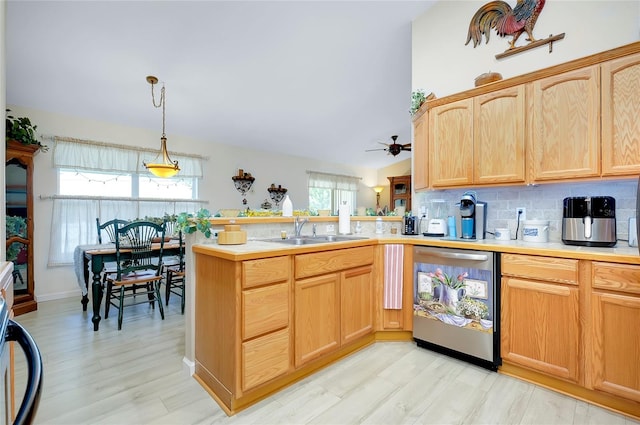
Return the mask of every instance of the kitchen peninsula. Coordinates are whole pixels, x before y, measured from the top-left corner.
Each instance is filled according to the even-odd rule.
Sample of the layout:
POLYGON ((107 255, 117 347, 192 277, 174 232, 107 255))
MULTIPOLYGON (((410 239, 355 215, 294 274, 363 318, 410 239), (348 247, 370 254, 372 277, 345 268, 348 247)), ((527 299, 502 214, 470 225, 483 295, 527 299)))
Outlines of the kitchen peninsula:
POLYGON ((195 377, 229 415, 233 414, 353 352, 377 341, 412 341, 413 293, 413 246, 418 245, 493 251, 501 254, 503 267, 502 273, 501 346, 503 363, 498 372, 515 376, 638 418, 640 414, 639 372, 633 368, 635 351, 630 349, 640 338, 623 331, 618 321, 636 320, 640 312, 640 257, 636 248, 621 246, 614 248, 593 248, 569 246, 556 242, 540 244, 515 241, 501 242, 490 239, 473 243, 387 233, 383 235, 365 233, 368 239, 298 246, 251 239, 245 245, 192 244, 195 320, 193 332, 195 343, 195 377), (384 247, 387 243, 404 245, 404 280, 402 310, 383 309, 384 247))

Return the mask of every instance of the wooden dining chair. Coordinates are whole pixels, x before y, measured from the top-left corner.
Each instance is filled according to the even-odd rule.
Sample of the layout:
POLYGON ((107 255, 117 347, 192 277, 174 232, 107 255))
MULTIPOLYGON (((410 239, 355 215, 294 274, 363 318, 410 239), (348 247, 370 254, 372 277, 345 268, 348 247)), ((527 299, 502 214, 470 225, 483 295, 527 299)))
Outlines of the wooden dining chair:
POLYGON ((116 251, 116 273, 107 277, 106 284, 105 311, 105 319, 108 318, 110 305, 118 308, 118 330, 122 328, 123 311, 124 307, 148 302, 154 310, 157 300, 161 317, 164 321, 164 309, 161 301, 160 288, 163 268, 162 257, 164 246, 164 239, 165 227, 148 221, 135 221, 116 229, 115 247, 116 251), (159 240, 154 247, 154 240, 159 240), (126 289, 136 289, 130 292, 126 289))
MULTIPOLYGON (((116 230, 121 227, 129 223, 129 221, 120 219, 113 219, 103 223, 101 223, 99 218, 96 218, 97 234, 98 243, 101 244, 103 243, 103 233, 106 233, 109 241, 105 240, 105 243, 115 243, 116 235, 116 230)), ((107 277, 112 274, 115 274, 117 270, 115 263, 106 263, 104 266, 102 282, 106 284, 107 277)))
POLYGON ((183 233, 178 231, 179 250, 174 263, 165 265, 165 302, 168 307, 170 296, 172 293, 181 297, 181 313, 184 314, 185 304, 185 265, 183 239, 183 233))
POLYGON ((117 229, 129 223, 129 221, 118 219, 113 219, 108 221, 104 223, 101 223, 99 218, 96 218, 97 231, 98 241, 99 245, 103 243, 103 237, 102 239, 103 232, 107 234, 109 240, 104 243, 115 242, 116 234, 116 229, 117 229))

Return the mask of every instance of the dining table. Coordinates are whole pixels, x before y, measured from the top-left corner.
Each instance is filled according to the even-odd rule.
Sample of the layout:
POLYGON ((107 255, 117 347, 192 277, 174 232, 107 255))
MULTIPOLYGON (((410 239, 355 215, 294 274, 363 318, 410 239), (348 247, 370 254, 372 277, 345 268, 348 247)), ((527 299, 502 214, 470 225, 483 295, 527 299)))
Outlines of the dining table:
MULTIPOLYGON (((91 281, 92 302, 93 312, 92 320, 94 328, 94 331, 98 331, 101 318, 100 311, 104 290, 104 285, 102 281, 102 274, 105 264, 116 261, 116 249, 113 243, 108 244, 80 245, 76 247, 74 254, 74 263, 77 280, 82 292, 82 298, 81 300, 83 311, 86 311, 89 300, 88 296, 89 288, 89 282, 91 281)), ((172 240, 164 243, 162 251, 163 257, 179 255, 180 249, 180 245, 179 240, 172 240)), ((152 250, 158 257, 160 254, 161 243, 153 243, 152 250)), ((125 249, 120 249, 121 256, 130 253, 125 249)))

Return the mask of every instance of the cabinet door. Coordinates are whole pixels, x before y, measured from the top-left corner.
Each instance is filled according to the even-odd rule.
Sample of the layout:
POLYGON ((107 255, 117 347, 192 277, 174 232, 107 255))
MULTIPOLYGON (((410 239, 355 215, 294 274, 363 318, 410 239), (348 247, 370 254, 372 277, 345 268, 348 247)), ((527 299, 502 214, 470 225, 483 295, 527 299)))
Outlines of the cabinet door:
POLYGON ((289 323, 289 300, 290 286, 287 282, 281 284, 271 285, 242 291, 242 339, 246 340, 278 329, 287 327, 289 323))
POLYGON ((479 184, 512 183, 521 183, 525 181, 525 93, 524 84, 475 97, 473 110, 474 116, 474 183, 479 184))
POLYGON ((414 186, 415 190, 421 190, 429 188, 428 175, 429 164, 428 157, 428 114, 425 113, 414 121, 414 138, 412 147, 413 153, 413 168, 414 186))
POLYGON ((295 366, 299 367, 305 363, 337 349, 340 344, 340 273, 334 273, 296 281, 295 286, 295 366))
POLYGON ((640 108, 640 58, 640 54, 630 56, 603 63, 601 67, 602 73, 602 175, 637 175, 640 171, 640 108))
POLYGON ((429 111, 429 124, 428 133, 430 158, 429 179, 432 187, 448 187, 472 184, 473 170, 473 98, 459 101, 435 107, 429 111))
POLYGON ((356 269, 345 271, 341 273, 341 302, 340 306, 341 312, 341 343, 345 344, 357 339, 373 331, 373 316, 374 308, 372 266, 367 266, 356 269))
POLYGON ((501 351, 504 360, 537 370, 564 379, 579 383, 580 333, 579 310, 579 288, 514 278, 502 278, 501 351))
POLYGON ((637 358, 640 348, 640 332, 636 332, 640 327, 640 298, 632 296, 625 295, 594 292, 592 296, 592 357, 591 367, 593 388, 640 402, 640 363, 637 358))
POLYGON ((290 345, 289 330, 288 328, 242 343, 242 390, 246 391, 258 385, 284 374, 289 370, 290 360, 290 345))
POLYGON ((599 65, 589 67, 541 79, 531 83, 528 87, 531 92, 532 109, 530 142, 532 181, 542 181, 600 176, 600 126, 599 65))

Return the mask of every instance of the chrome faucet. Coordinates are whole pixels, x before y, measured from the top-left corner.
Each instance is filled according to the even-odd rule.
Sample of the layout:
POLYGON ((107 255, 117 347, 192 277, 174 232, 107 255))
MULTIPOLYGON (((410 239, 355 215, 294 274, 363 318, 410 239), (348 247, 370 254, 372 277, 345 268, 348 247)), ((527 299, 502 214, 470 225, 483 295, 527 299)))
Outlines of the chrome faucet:
POLYGON ((299 216, 295 216, 294 225, 295 238, 296 237, 300 237, 301 235, 301 231, 304 224, 309 221, 309 217, 301 220, 299 216))

